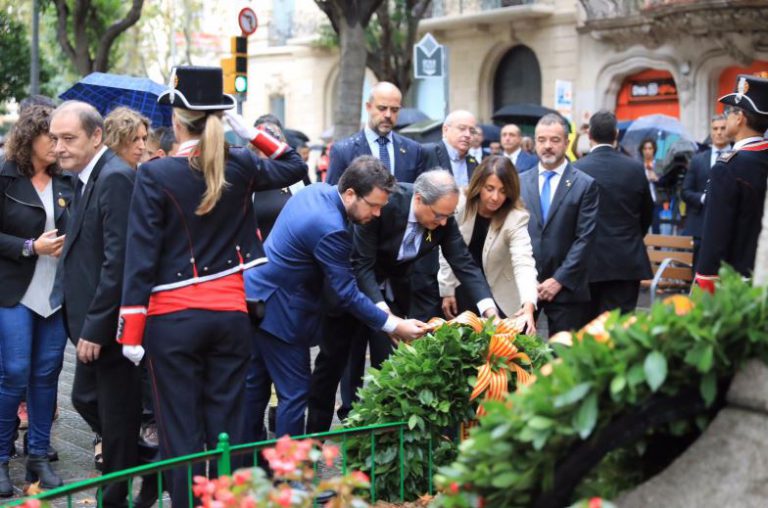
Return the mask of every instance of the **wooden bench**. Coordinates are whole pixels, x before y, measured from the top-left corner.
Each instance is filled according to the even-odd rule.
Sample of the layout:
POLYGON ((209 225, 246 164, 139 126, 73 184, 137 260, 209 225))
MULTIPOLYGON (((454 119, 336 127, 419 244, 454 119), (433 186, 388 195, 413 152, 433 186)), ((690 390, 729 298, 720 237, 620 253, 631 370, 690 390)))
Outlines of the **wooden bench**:
POLYGON ((657 293, 661 292, 688 293, 694 279, 693 262, 693 238, 689 236, 683 236, 648 234, 644 239, 654 276, 650 284, 650 303, 654 303, 657 293))

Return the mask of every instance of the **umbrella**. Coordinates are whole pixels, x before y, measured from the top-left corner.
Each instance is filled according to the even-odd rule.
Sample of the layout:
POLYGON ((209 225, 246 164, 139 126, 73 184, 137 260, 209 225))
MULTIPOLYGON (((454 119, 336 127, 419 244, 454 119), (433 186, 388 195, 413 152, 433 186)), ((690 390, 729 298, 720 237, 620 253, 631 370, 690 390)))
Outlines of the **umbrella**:
POLYGON ((676 151, 683 151, 683 146, 695 152, 696 146, 695 141, 678 119, 667 115, 659 114, 654 114, 637 118, 627 129, 621 141, 621 145, 631 156, 639 157, 639 148, 644 140, 653 139, 657 145, 656 159, 660 161, 664 160, 669 149, 679 141, 676 151))
POLYGON ((491 142, 496 142, 500 141, 500 136, 501 128, 498 126, 490 124, 479 124, 479 128, 483 131, 483 147, 488 147, 491 142))
POLYGON ((514 104, 504 106, 495 112, 492 117, 495 122, 500 124, 509 123, 535 125, 540 118, 550 113, 559 114, 554 110, 540 105, 532 104, 514 104))
POLYGON ((293 129, 285 128, 283 131, 287 142, 291 147, 295 148, 303 144, 305 144, 309 141, 309 137, 301 131, 293 129))
POLYGON ((401 130, 400 129, 400 134, 404 135, 420 143, 438 142, 442 137, 442 120, 428 120, 430 119, 415 123, 401 130))
POLYGON ((430 119, 427 115, 420 110, 415 108, 401 108, 398 114, 398 118, 394 128, 399 130, 412 124, 430 119))
POLYGON ((103 73, 91 73, 63 93, 59 97, 65 100, 78 100, 91 104, 103 115, 107 115, 110 111, 119 106, 126 106, 148 117, 153 127, 170 126, 171 122, 172 108, 168 105, 157 104, 157 98, 167 87, 145 78, 103 73))

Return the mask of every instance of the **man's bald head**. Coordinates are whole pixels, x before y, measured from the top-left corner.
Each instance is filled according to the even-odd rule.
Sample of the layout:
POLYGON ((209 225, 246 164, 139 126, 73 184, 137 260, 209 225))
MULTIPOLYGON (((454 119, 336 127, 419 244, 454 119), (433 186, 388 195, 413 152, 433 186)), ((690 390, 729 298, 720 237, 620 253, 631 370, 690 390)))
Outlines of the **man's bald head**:
POLYGON ((368 114, 368 127, 380 136, 387 136, 392 130, 397 121, 397 117, 401 107, 402 95, 400 91, 394 84, 382 81, 373 86, 366 105, 366 110, 368 114))
POLYGON ((468 111, 464 110, 455 110, 448 115, 444 121, 442 131, 443 137, 448 144, 459 152, 461 157, 465 156, 471 145, 471 141, 477 126, 476 120, 474 115, 468 111))

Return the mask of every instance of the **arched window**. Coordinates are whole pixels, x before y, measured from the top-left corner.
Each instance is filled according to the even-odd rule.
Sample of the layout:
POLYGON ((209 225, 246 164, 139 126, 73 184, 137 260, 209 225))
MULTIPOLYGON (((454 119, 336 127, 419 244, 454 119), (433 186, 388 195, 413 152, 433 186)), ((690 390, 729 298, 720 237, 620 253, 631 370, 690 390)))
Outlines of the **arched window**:
POLYGON ((500 62, 494 78, 494 112, 506 105, 527 103, 536 104, 541 104, 541 73, 538 60, 534 52, 526 46, 519 45, 510 49, 504 56, 500 62))

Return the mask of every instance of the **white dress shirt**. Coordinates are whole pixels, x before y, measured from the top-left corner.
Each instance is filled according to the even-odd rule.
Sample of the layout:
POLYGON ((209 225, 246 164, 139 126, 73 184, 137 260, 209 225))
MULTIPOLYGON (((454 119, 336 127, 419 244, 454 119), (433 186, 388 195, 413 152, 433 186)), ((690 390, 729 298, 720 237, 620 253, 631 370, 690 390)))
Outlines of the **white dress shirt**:
POLYGON ((84 193, 86 185, 87 185, 91 174, 96 164, 107 149, 107 145, 103 145, 101 149, 96 153, 86 166, 78 175, 79 180, 83 183, 83 187, 81 193, 84 193))
MULTIPOLYGON (((560 166, 553 170, 556 174, 550 178, 550 204, 554 197, 558 186, 564 171, 568 163, 567 159, 565 159, 560 166)), ((542 188, 546 179, 544 175, 548 170, 543 167, 540 162, 538 165, 539 177, 539 196, 541 196, 542 188)))

